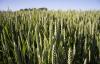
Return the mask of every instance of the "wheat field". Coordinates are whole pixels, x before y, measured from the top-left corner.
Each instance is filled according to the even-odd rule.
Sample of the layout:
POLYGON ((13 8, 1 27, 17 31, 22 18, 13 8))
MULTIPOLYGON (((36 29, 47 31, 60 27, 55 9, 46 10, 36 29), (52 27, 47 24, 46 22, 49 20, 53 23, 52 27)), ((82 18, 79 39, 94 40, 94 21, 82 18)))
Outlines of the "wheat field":
POLYGON ((0 12, 0 64, 100 64, 100 52, 99 54, 100 48, 100 11, 70 11, 72 10, 66 11, 53 11, 37 10, 33 10, 31 11, 26 11, 4 12, 0 12))

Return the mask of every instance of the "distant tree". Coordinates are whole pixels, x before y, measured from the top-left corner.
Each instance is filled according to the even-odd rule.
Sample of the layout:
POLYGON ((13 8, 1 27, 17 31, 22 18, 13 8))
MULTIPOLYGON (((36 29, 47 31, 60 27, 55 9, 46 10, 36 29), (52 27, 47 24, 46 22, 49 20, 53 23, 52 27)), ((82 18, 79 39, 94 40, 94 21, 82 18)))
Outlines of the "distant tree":
POLYGON ((30 10, 26 8, 23 10, 27 11, 30 10))
POLYGON ((47 11, 47 8, 39 8, 39 10, 43 10, 47 11))
POLYGON ((36 10, 43 10, 47 11, 48 9, 44 7, 42 8, 37 8, 39 9, 35 8, 30 8, 20 9, 20 11, 28 11, 31 10, 29 11, 36 10))

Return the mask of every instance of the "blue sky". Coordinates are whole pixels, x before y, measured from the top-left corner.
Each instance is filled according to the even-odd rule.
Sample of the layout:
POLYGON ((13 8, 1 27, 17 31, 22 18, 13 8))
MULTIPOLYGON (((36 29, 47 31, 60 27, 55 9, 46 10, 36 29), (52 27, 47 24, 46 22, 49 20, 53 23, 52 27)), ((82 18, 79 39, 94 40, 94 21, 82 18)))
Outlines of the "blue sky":
POLYGON ((100 11, 100 0, 0 0, 0 10, 7 10, 8 8, 8 7, 13 10, 17 10, 27 8, 32 8, 47 7, 49 9, 60 9, 64 10, 71 9, 76 9, 76 10, 80 9, 84 10, 89 9, 94 9, 98 10, 99 9, 100 11))

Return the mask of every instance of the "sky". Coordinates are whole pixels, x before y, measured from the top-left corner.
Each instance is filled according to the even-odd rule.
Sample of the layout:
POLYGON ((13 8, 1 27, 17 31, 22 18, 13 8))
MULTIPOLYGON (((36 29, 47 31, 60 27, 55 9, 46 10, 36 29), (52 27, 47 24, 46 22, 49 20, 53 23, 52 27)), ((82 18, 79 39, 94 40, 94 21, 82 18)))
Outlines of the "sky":
POLYGON ((0 10, 8 10, 8 8, 14 11, 16 10, 28 8, 38 8, 45 7, 49 9, 59 10, 57 9, 66 10, 71 9, 80 10, 78 9, 85 10, 89 10, 87 9, 91 10, 90 9, 92 10, 97 9, 95 10, 100 10, 100 0, 0 0, 0 10))

